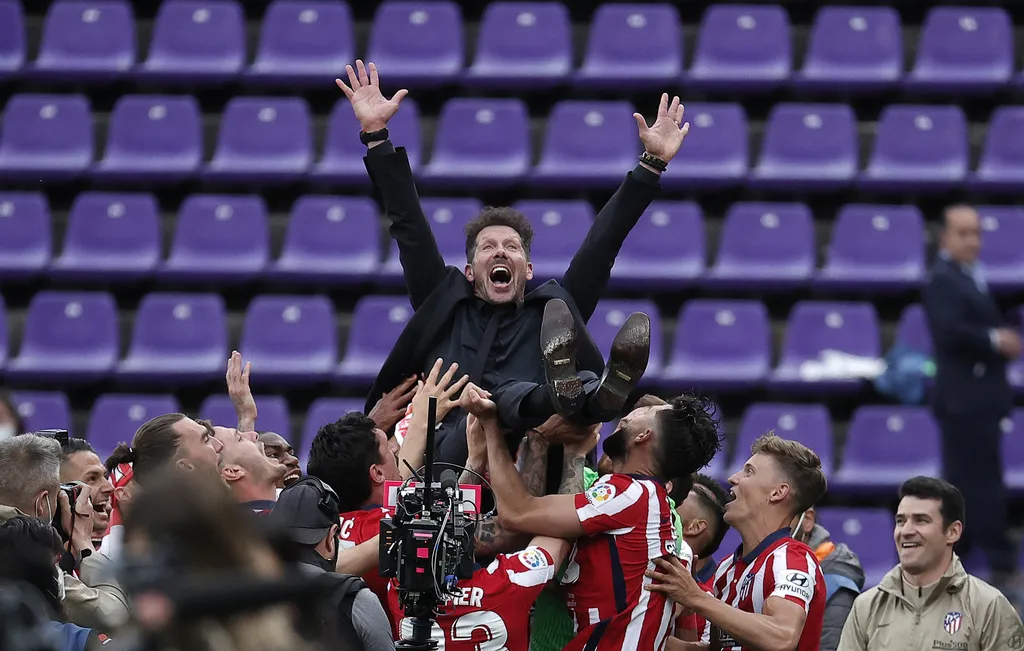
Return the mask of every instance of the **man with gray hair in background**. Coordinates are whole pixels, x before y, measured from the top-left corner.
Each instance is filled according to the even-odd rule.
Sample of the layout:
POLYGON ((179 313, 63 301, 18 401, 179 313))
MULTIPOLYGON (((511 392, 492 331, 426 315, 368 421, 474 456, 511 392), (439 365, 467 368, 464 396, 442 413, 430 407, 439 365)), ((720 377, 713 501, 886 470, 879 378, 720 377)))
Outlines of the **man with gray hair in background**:
POLYGON ((54 438, 24 434, 0 440, 0 522, 22 514, 51 522, 55 514, 61 513, 64 530, 70 532, 68 550, 73 554, 78 575, 68 572, 64 574, 65 595, 64 600, 70 621, 85 628, 112 631, 126 624, 129 616, 128 598, 112 578, 111 561, 97 551, 92 542, 94 509, 91 502, 91 488, 83 484, 75 505, 70 505, 67 496, 60 490, 61 444, 54 438), (72 523, 71 508, 75 509, 72 523))

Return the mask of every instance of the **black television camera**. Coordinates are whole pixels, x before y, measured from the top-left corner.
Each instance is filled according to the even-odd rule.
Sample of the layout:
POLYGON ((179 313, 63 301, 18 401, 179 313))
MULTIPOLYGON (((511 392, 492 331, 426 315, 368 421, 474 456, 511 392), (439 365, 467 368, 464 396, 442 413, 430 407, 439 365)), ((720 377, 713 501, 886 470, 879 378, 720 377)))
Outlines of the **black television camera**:
POLYGON ((474 563, 473 548, 476 521, 463 513, 463 499, 458 483, 458 474, 449 468, 441 474, 440 482, 433 482, 434 435, 436 420, 436 398, 430 397, 428 406, 426 451, 423 475, 428 481, 416 476, 419 482, 413 487, 408 480, 397 490, 395 516, 381 520, 379 543, 380 576, 397 579, 399 603, 408 617, 412 618, 412 637, 396 642, 396 648, 405 651, 428 651, 437 647, 437 642, 431 639, 431 628, 439 606, 462 594, 456 583, 472 576, 474 563))

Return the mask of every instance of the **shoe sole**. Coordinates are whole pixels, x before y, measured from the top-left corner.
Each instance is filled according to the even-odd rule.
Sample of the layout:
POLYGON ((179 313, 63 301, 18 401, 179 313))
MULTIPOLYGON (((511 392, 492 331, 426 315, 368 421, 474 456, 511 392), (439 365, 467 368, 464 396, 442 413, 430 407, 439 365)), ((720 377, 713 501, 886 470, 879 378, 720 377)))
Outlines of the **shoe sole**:
POLYGON ((609 358, 601 378, 601 383, 594 397, 598 409, 603 413, 620 412, 630 395, 634 391, 648 364, 650 351, 650 317, 643 313, 633 313, 626 320, 614 338, 609 358))
POLYGON ((551 299, 545 306, 541 330, 541 350, 545 366, 545 378, 555 400, 556 409, 558 413, 565 416, 574 414, 582 407, 584 392, 582 383, 577 374, 576 359, 577 339, 574 319, 566 303, 560 299, 551 299))

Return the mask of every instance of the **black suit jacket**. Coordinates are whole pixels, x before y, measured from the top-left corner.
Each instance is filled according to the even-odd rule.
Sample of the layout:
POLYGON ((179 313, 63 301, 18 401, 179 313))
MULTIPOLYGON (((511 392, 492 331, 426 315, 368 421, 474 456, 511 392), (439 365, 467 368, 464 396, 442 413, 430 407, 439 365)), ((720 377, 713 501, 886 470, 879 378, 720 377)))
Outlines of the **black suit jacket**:
POLYGON ((923 293, 923 302, 934 346, 937 371, 933 393, 933 407, 937 417, 958 416, 979 413, 1002 417, 1010 411, 1012 404, 1012 393, 1006 376, 1007 360, 993 348, 990 332, 1005 325, 998 305, 991 294, 980 290, 971 276, 957 263, 941 258, 933 266, 930 280, 923 293))

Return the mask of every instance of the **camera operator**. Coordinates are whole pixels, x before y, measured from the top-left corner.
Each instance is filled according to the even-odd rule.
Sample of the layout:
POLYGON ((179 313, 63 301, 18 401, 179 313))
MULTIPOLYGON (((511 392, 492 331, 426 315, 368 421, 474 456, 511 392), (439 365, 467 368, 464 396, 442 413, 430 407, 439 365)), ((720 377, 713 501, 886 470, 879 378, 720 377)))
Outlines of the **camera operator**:
POLYGON ((375 651, 394 651, 390 622, 378 599, 361 578, 352 575, 334 574, 340 549, 339 498, 330 487, 314 477, 306 477, 283 491, 268 520, 282 529, 292 544, 291 551, 299 562, 302 570, 313 574, 329 573, 338 578, 338 587, 325 606, 325 611, 317 614, 322 621, 311 627, 327 649, 336 647, 330 642, 338 637, 352 650, 375 651))
POLYGON ((91 487, 91 496, 94 513, 93 518, 94 529, 93 536, 94 545, 99 548, 109 526, 112 503, 113 485, 107 476, 106 469, 91 445, 83 439, 69 438, 62 445, 62 455, 60 471, 60 483, 81 482, 91 487))
POLYGON ((257 442, 257 435, 254 431, 242 432, 237 429, 217 426, 213 428, 216 440, 220 442, 222 447, 219 459, 219 470, 221 478, 226 482, 235 500, 258 515, 267 515, 273 510, 277 496, 277 487, 288 472, 288 467, 270 458, 266 455, 262 444, 257 442))

